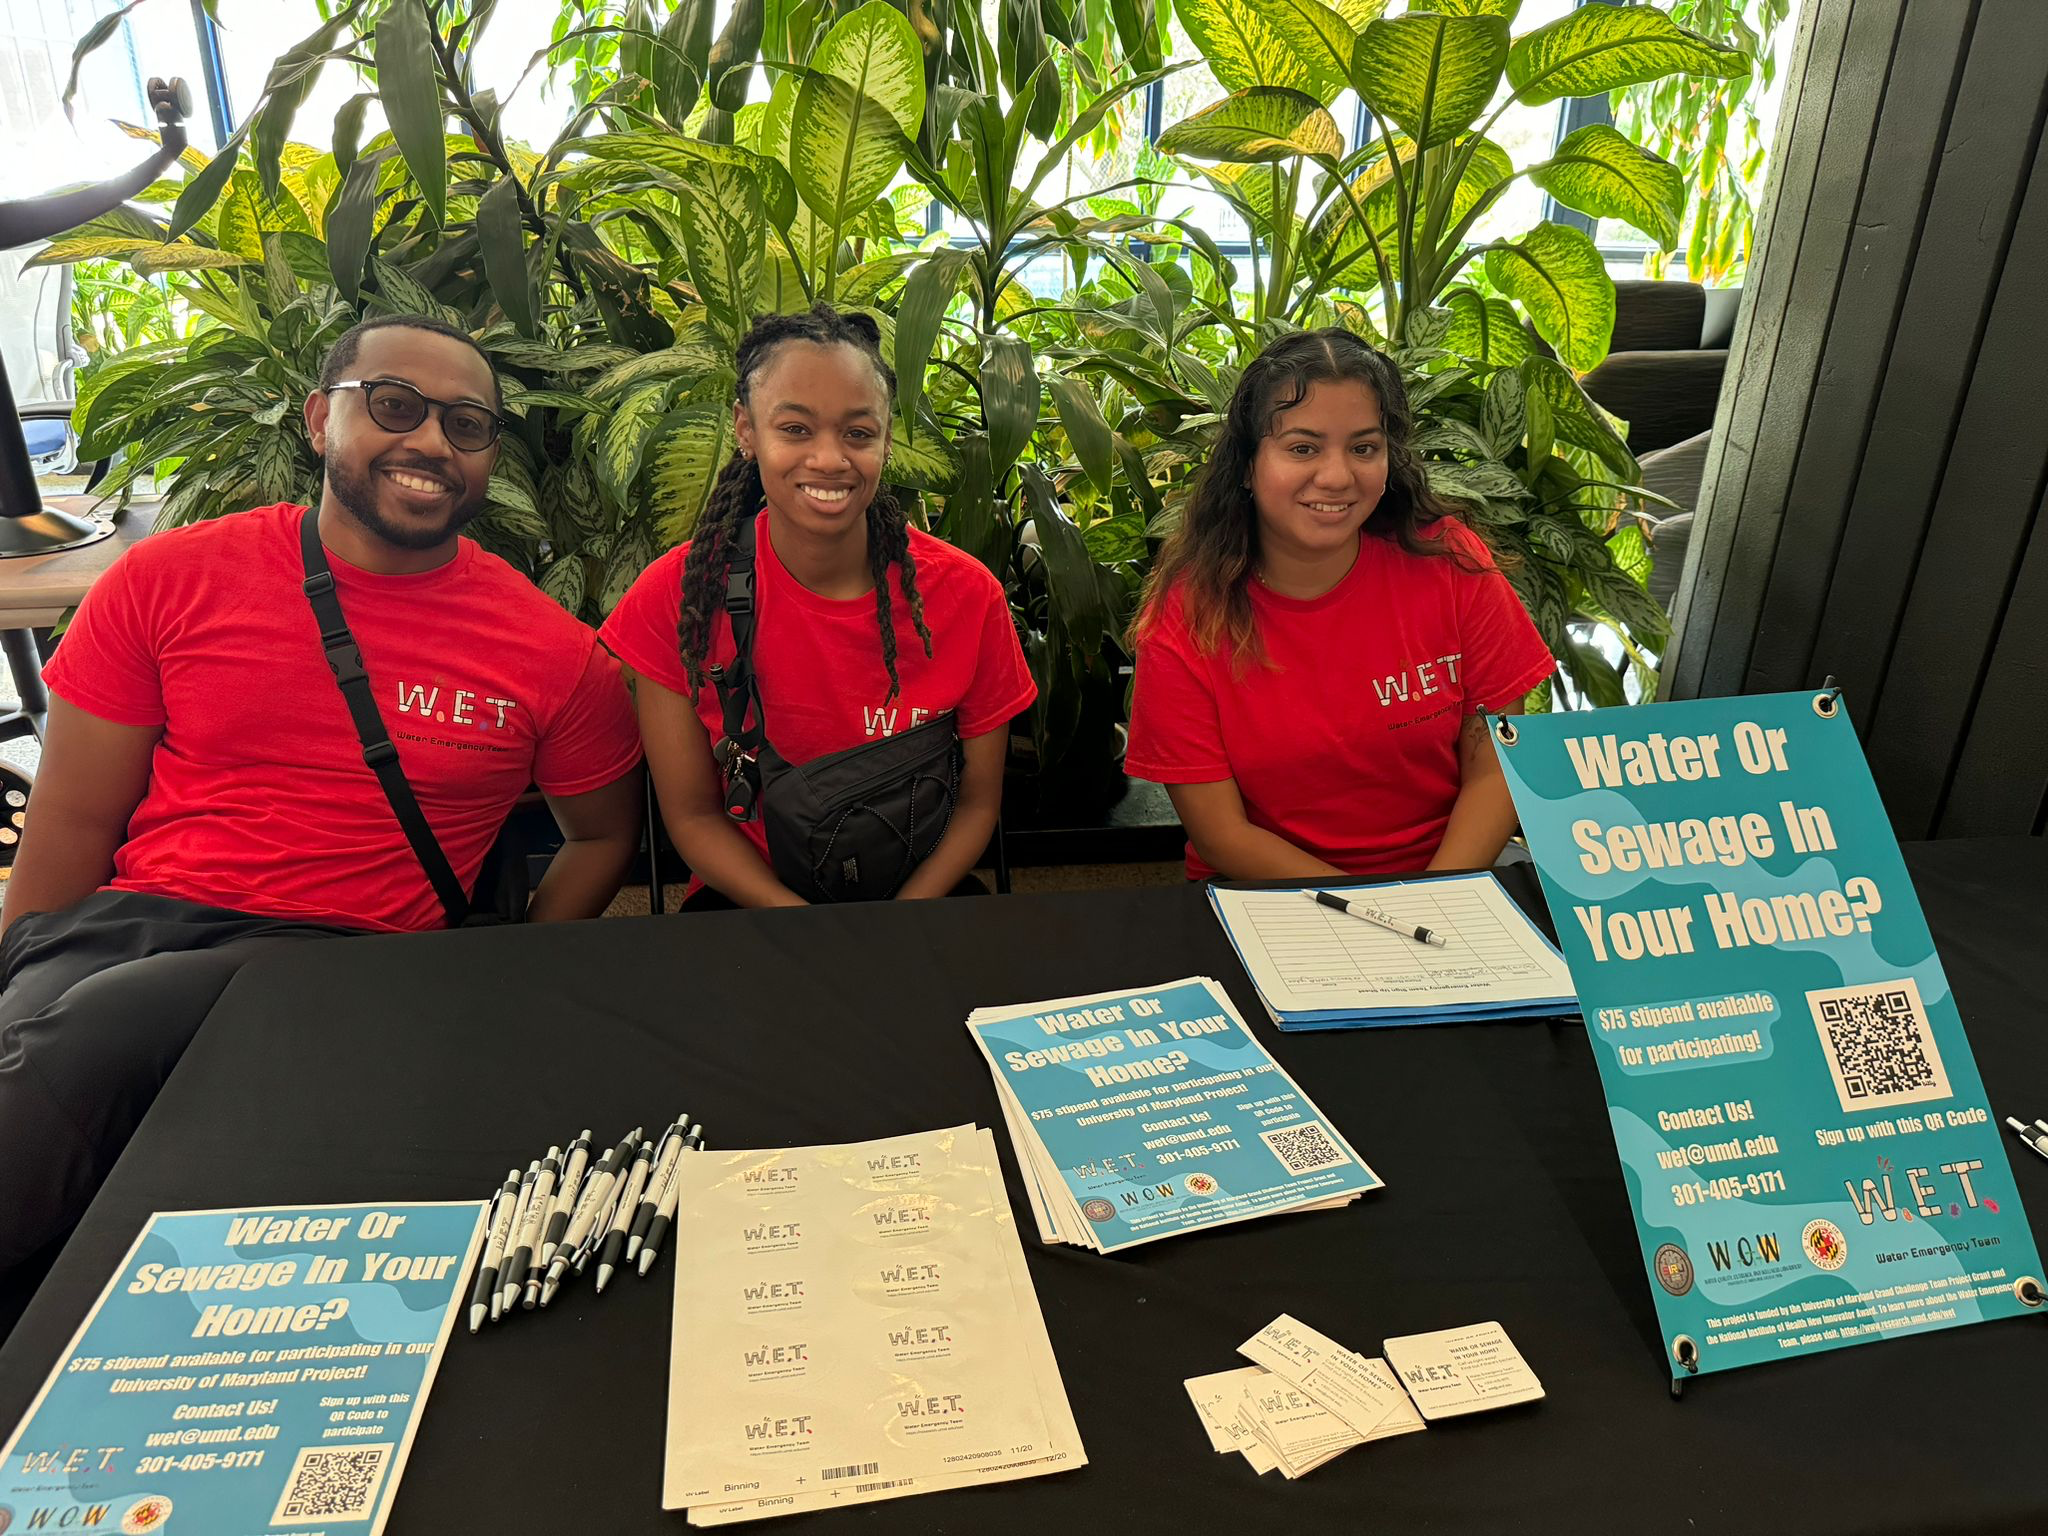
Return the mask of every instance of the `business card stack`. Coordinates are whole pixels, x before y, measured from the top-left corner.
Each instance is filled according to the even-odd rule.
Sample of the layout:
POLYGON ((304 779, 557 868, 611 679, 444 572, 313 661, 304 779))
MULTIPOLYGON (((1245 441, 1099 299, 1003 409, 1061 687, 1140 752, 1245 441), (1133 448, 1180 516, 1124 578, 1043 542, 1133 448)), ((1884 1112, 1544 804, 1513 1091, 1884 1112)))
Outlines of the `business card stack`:
POLYGON ((1239 1347, 1256 1364, 1186 1380, 1184 1384, 1214 1450, 1240 1453, 1259 1475, 1277 1469, 1288 1479, 1301 1477, 1361 1444, 1425 1429, 1427 1421, 1542 1398, 1542 1387, 1497 1322, 1385 1341, 1386 1358, 1360 1356, 1284 1313, 1239 1347))
POLYGON ((687 1509, 690 1525, 707 1526, 1049 1474, 1085 1464, 1086 1460, 1015 1230, 990 1131, 965 1127, 849 1145, 702 1153, 682 1161, 676 1226, 688 1260, 677 1266, 663 1506, 687 1509))
POLYGON ((1189 977, 1147 988, 974 1010, 966 1023, 991 1072, 1041 1240, 1109 1252, 1185 1232, 1263 1216, 1344 1205, 1383 1183, 1321 1110, 1265 1050, 1213 978, 1189 977))

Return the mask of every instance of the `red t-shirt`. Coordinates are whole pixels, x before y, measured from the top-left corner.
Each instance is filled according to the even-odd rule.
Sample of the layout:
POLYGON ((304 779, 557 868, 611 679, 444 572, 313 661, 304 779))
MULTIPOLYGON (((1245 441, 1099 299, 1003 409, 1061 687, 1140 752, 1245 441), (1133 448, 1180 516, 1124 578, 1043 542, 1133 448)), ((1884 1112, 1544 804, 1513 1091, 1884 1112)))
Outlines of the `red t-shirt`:
MULTIPOLYGON (((890 700, 873 593, 845 600, 822 597, 797 582, 774 554, 767 511, 756 522, 754 667, 760 691, 767 739, 784 759, 796 764, 893 734, 950 708, 959 737, 969 739, 998 728, 1030 705, 1036 694, 999 580, 974 557, 913 527, 908 542, 934 652, 927 660, 894 564, 888 569, 900 694, 890 700)), ((664 554, 645 570, 602 626, 602 639, 634 672, 686 697, 692 692, 680 656, 677 632, 687 543, 664 554)), ((723 736, 723 716, 716 689, 707 682, 694 699, 698 716, 713 743, 723 736)), ((707 660, 714 665, 731 660, 735 648, 720 596, 707 660)), ((758 819, 740 825, 766 859, 765 829, 758 819)))
MULTIPOLYGON (((114 887, 278 917, 383 930, 440 929, 446 916, 370 768, 319 641, 319 629, 302 589, 301 507, 283 503, 151 536, 125 554, 90 588, 45 673, 49 687, 78 708, 116 724, 162 727, 148 787, 116 856, 114 887)), ((452 561, 408 576, 368 573, 329 553, 338 595, 407 779, 453 869, 467 889, 514 802, 531 782, 554 796, 590 792, 630 770, 640 754, 637 732, 618 666, 582 625, 506 563, 463 538, 452 561)))
MULTIPOLYGON (((1509 583, 1493 567, 1482 542, 1461 523, 1439 522, 1446 541, 1487 563, 1484 572, 1467 572, 1448 557, 1410 555, 1388 540, 1364 535, 1352 570, 1329 592, 1305 602, 1251 585, 1256 630, 1270 666, 1234 663, 1226 641, 1219 655, 1199 654, 1184 623, 1181 588, 1169 593, 1156 620, 1140 635, 1126 769, 1134 776, 1168 784, 1236 780, 1249 820, 1339 868, 1359 874, 1420 871, 1437 851, 1460 786, 1457 734, 1468 715, 1517 701, 1553 670, 1551 654, 1509 583)), ((1191 879, 1214 876, 1189 843, 1186 862, 1191 879)))

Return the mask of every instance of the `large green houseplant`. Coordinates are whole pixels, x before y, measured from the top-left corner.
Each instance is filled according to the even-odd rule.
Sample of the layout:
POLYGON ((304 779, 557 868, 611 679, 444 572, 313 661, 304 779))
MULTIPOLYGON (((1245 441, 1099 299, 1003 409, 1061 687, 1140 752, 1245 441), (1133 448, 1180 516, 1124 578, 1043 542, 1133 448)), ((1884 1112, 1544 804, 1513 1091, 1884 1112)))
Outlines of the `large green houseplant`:
MULTIPOLYGON (((169 281, 209 322, 197 338, 99 363, 82 391, 87 451, 128 448, 126 474, 158 473, 172 522, 312 490, 317 472, 296 421, 322 347, 362 310, 426 310, 471 328, 501 366, 515 418, 480 533, 573 611, 599 618, 658 550, 687 535, 728 449, 732 344, 752 313, 828 299, 875 312, 902 383, 890 476, 914 495, 919 516, 1003 575, 1042 690, 1032 731, 1042 777, 1098 787, 1121 712, 1123 635, 1150 550, 1173 519, 1241 362, 1280 328, 1338 322, 1386 338, 1410 373, 1434 476, 1520 565, 1518 580, 1565 667, 1593 697, 1618 695, 1620 676, 1567 630, 1573 614, 1608 622, 1647 660, 1662 634, 1622 512, 1641 497, 1625 443, 1571 377, 1605 348, 1596 269, 1551 225, 1474 253, 1464 234, 1512 169, 1473 123, 1498 82, 1525 101, 1596 90, 1678 69, 1729 70, 1735 56, 1636 8, 1591 42, 1561 23, 1509 41, 1504 0, 1442 0, 1443 12, 1384 19, 1375 0, 1182 0, 1178 15, 1232 96, 1172 129, 1163 144, 1234 199, 1255 230, 1251 261, 1231 262, 1175 205, 1157 154, 1117 185, 1072 193, 1077 157, 1112 148, 1143 88, 1168 70, 1162 19, 1147 5, 1006 0, 994 33, 968 0, 739 6, 714 38, 706 5, 568 15, 534 61, 572 63, 570 121, 539 150, 506 139, 499 97, 474 79, 471 50, 493 13, 487 0, 353 0, 281 58, 234 142, 127 210, 72 234, 44 259, 119 256, 169 281), (371 86, 342 109, 327 150, 290 139, 316 70, 354 67, 371 86), (1349 81, 1386 125, 1373 142, 1346 150, 1325 107, 1349 81), (1034 299, 1023 274, 1050 258, 1067 274, 1057 298, 1034 299), (939 202, 964 243, 924 234, 921 205, 939 202), (363 112, 374 97, 391 128, 363 143, 363 112), (755 63, 775 82, 766 102, 743 100, 755 63), (1307 217, 1273 218, 1307 188, 1307 217), (1525 317, 1564 361, 1531 347, 1525 317)), ((1647 155, 1603 138, 1525 170, 1564 201, 1653 220, 1663 175, 1647 155)))

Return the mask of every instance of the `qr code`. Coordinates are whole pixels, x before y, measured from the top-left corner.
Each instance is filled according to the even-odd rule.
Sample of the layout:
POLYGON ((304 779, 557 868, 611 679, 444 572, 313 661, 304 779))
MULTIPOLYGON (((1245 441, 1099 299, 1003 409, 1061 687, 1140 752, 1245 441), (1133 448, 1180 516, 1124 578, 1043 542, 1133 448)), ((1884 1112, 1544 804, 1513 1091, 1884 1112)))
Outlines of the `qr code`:
POLYGON ((1950 1097, 1952 1092, 1916 982, 1909 977, 1883 983, 1812 991, 1806 995, 1842 1109, 1847 1112, 1885 1108, 1950 1097))
POLYGON ((1319 1122, 1310 1121, 1299 1125, 1259 1132, 1260 1137, 1286 1168, 1290 1176, 1299 1176, 1350 1164, 1352 1159, 1319 1122))
POLYGON ((276 1525, 369 1520, 375 1509, 378 1493, 395 1447, 388 1442, 337 1448, 308 1447, 301 1449, 287 1479, 285 1490, 270 1523, 276 1525))

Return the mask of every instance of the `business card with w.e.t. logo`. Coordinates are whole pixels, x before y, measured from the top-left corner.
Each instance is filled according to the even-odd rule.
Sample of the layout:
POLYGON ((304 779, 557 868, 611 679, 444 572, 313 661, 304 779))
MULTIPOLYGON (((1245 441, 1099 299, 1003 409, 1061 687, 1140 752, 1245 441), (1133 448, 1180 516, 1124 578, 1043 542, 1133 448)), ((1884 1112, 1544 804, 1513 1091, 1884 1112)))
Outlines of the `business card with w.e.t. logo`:
POLYGON ((1458 1416, 1540 1399, 1545 1395, 1540 1382, 1497 1321, 1457 1328, 1384 1340, 1385 1359, 1426 1420, 1458 1416))

